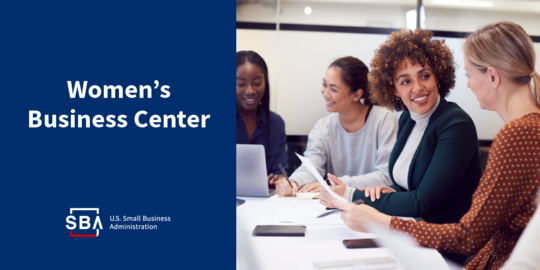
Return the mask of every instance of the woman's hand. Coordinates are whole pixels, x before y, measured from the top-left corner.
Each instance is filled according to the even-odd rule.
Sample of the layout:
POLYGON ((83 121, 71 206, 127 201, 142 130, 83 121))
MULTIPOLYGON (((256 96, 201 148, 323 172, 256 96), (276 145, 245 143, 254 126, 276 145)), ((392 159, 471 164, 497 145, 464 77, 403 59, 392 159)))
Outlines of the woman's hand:
POLYGON ((396 192, 395 190, 387 186, 383 185, 375 187, 370 187, 363 189, 359 189, 359 191, 363 191, 365 192, 365 196, 366 198, 370 197, 372 202, 373 202, 378 199, 380 199, 380 194, 383 193, 387 193, 396 192))
POLYGON ((298 187, 297 183, 293 180, 290 180, 291 183, 293 187, 291 189, 291 186, 285 177, 281 177, 280 179, 276 181, 276 193, 281 196, 283 197, 288 196, 295 196, 298 191, 298 187))
POLYGON ((313 183, 307 184, 301 188, 298 192, 300 193, 307 192, 319 192, 320 190, 320 183, 318 182, 313 183))
POLYGON ((284 177, 283 174, 277 174, 275 175, 272 173, 268 175, 268 178, 267 176, 269 186, 273 186, 276 185, 277 181, 281 178, 284 177))
POLYGON ((346 189, 346 186, 340 179, 333 175, 329 173, 328 174, 328 179, 332 181, 337 186, 329 186, 332 191, 338 195, 342 197, 343 197, 344 193, 346 189))
MULTIPOLYGON (((329 186, 329 187, 332 191, 338 195, 343 197, 344 191, 345 193, 346 186, 342 181, 335 176, 331 174, 328 174, 328 178, 337 185, 335 186, 329 186)), ((327 190, 323 188, 324 189, 320 189, 319 202, 323 205, 330 208, 335 208, 335 206, 332 201, 333 198, 327 190)))
POLYGON ((323 188, 320 192, 319 199, 320 204, 321 204, 329 208, 336 208, 332 201, 333 197, 323 188))
POLYGON ((338 209, 342 210, 341 214, 342 219, 347 226, 351 229, 355 231, 362 232, 367 232, 366 225, 370 222, 374 222, 385 227, 386 228, 390 228, 391 216, 386 215, 379 212, 379 211, 372 207, 364 204, 356 205, 353 203, 344 202, 334 199, 333 203, 338 209))

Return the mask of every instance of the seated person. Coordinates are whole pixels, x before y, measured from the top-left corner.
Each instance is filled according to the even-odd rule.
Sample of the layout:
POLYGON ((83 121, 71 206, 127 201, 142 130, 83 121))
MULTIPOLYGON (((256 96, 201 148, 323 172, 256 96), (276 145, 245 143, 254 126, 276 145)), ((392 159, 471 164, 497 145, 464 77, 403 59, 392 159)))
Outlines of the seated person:
MULTIPOLYGON (((397 129, 397 122, 393 113, 384 108, 372 105, 368 96, 368 82, 367 75, 369 71, 366 65, 358 59, 353 57, 344 57, 334 61, 328 69, 323 79, 321 93, 326 102, 326 109, 330 112, 336 112, 319 120, 309 134, 307 147, 304 156, 309 159, 321 174, 331 173, 339 175, 348 185, 359 188, 377 185, 390 184, 388 173, 388 161, 392 147, 395 141, 397 129)), ((275 192, 282 196, 294 196, 296 192, 319 191, 319 183, 303 164, 290 176, 292 188, 284 178, 278 181, 275 192)))
MULTIPOLYGON (((398 136, 390 157, 388 165, 392 184, 359 190, 344 186, 339 179, 333 177, 329 179, 341 185, 334 187, 336 193, 343 196, 350 201, 360 199, 386 214, 399 216, 420 217, 427 221, 437 223, 446 223, 457 222, 470 208, 472 195, 478 185, 481 174, 478 141, 475 125, 467 113, 456 104, 445 100, 455 82, 455 70, 452 52, 441 40, 433 39, 430 31, 418 30, 392 33, 387 41, 378 48, 371 64, 372 70, 369 76, 371 100, 388 108, 403 112, 399 120, 398 136)), ((453 254, 446 257, 458 262, 465 260, 465 256, 457 256, 453 254)), ((322 204, 333 208, 332 203, 321 199, 322 204)))
POLYGON ((237 90, 236 95, 236 144, 260 144, 264 146, 266 157, 266 165, 268 174, 268 181, 270 185, 274 185, 276 180, 282 176, 279 167, 280 162, 286 170, 288 167, 288 161, 286 153, 286 145, 285 124, 281 117, 277 114, 269 110, 269 102, 270 93, 268 77, 268 71, 266 63, 256 52, 250 51, 241 51, 236 53, 236 86, 237 90))
MULTIPOLYGON (((501 22, 488 25, 469 36, 464 45, 464 67, 468 78, 467 85, 478 98, 481 108, 497 112, 505 123, 493 140, 486 169, 472 198, 472 205, 464 216, 456 223, 438 224, 405 220, 382 213, 375 208, 377 204, 370 203, 359 205, 337 201, 332 202, 343 211, 342 218, 348 227, 357 231, 363 231, 364 222, 375 222, 414 238, 423 246, 435 248, 441 252, 469 255, 479 254, 466 265, 464 269, 498 269, 503 266, 521 235, 537 208, 536 197, 540 181, 538 156, 540 141, 539 129, 540 125, 540 77, 535 71, 534 47, 531 39, 521 27, 511 22, 501 22), (535 88, 533 96, 530 83, 534 77, 535 88)), ((455 157, 445 157, 448 162, 466 157, 462 156, 455 157)), ((448 172, 441 168, 438 175, 443 178, 448 172)), ((321 198, 329 200, 329 194, 321 192, 321 198)), ((380 195, 380 201, 394 192, 380 195)), ((446 186, 442 185, 439 190, 445 190, 446 186)))

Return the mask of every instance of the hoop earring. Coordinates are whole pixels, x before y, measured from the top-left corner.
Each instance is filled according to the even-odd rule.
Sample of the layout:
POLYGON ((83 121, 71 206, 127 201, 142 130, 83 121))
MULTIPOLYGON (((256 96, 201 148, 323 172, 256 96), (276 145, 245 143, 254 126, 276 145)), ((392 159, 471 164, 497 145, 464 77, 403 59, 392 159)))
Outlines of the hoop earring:
POLYGON ((438 85, 438 88, 440 88, 440 82, 438 85))
POLYGON ((396 100, 400 101, 399 100, 401 99, 397 96, 396 95, 396 100))

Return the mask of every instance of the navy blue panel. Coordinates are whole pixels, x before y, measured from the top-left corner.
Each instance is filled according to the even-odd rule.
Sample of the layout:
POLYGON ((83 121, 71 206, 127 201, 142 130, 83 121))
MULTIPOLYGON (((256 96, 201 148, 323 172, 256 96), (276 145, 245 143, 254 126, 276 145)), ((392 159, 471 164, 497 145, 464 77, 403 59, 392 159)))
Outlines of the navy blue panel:
POLYGON ((235 60, 235 5, 233 1, 109 2, 104 3, 71 1, 63 3, 51 1, 19 2, 0 4, 0 111, 0 182, 1 269, 235 269, 235 207, 233 202, 235 189, 235 96, 230 88, 235 83, 232 66, 235 60), (102 91, 105 85, 140 88, 145 85, 151 86, 152 98, 127 98, 125 91, 123 98, 100 97, 70 98, 67 81, 87 81, 87 87, 97 85, 102 91), (29 128, 29 114, 31 110, 40 111, 42 121, 49 117, 88 115, 90 119, 112 116, 116 119, 114 127, 80 127, 29 128), (210 115, 205 128, 179 127, 162 127, 137 127, 134 117, 139 111, 147 111, 139 120, 148 124, 152 115, 203 115, 210 115), (102 226, 98 237, 70 237, 70 233, 77 235, 92 235, 98 231, 93 229, 81 229, 78 219, 87 217, 93 226, 98 215, 102 226), (138 226, 156 225, 154 229, 111 230, 116 224, 138 226), (160 98, 163 85, 169 85, 170 97, 160 98), (70 231, 66 220, 71 214, 77 227, 70 231), (99 208, 99 212, 90 210, 70 212, 70 208, 99 208), (118 118, 125 114, 125 128, 118 127, 118 118))

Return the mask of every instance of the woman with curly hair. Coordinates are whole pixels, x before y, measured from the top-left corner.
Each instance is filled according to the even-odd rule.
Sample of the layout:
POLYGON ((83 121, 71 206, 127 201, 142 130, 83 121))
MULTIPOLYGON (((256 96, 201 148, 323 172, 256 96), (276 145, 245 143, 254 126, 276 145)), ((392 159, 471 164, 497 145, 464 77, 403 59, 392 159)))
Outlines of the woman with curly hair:
MULTIPOLYGON (((414 238, 423 246, 435 248, 441 252, 471 255, 478 253, 465 267, 465 269, 499 269, 506 261, 537 208, 536 196, 540 181, 540 164, 538 160, 540 145, 540 76, 535 70, 535 53, 532 40, 520 26, 510 22, 501 22, 488 25, 469 36, 464 45, 464 67, 468 78, 467 85, 477 97, 481 108, 497 112, 505 124, 495 136, 489 155, 487 166, 479 185, 472 198, 472 205, 466 214, 456 223, 441 224, 407 221, 384 214, 367 205, 357 205, 336 201, 334 205, 343 210, 342 218, 352 230, 362 231, 365 221, 373 221, 414 238), (531 89, 531 81, 534 81, 534 89, 531 89)), ((517 269, 520 261, 525 262, 517 255, 516 259, 509 262, 514 264, 508 269, 517 269)), ((525 241, 523 245, 533 248, 538 244, 525 241)), ((517 251, 524 252, 524 247, 517 251)))
MULTIPOLYGON (((481 174, 478 141, 475 125, 469 115, 456 104, 445 100, 455 82, 455 66, 452 53, 442 40, 433 39, 431 31, 419 30, 414 31, 393 32, 386 42, 380 46, 371 62, 371 70, 369 77, 371 98, 375 103, 397 111, 404 111, 400 117, 397 139, 389 159, 389 172, 392 184, 356 190, 343 184, 341 180, 333 176, 328 177, 339 185, 332 187, 336 193, 342 195, 350 201, 361 199, 368 205, 388 215, 399 216, 420 217, 427 221, 440 224, 458 222, 471 206, 471 198, 478 185, 481 174)), ((331 196, 324 190, 321 195, 321 204, 332 207, 331 196)), ((453 254, 447 256, 461 263, 466 257, 453 254)))

